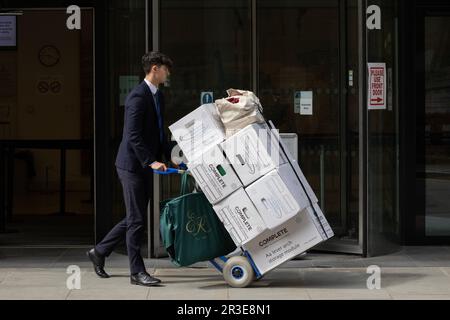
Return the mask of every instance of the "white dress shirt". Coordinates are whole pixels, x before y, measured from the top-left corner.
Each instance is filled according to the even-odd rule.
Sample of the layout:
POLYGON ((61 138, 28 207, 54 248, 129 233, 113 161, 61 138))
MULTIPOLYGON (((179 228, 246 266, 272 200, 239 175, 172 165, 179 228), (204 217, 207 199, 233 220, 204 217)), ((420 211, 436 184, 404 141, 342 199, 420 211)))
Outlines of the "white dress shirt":
POLYGON ((153 95, 155 95, 157 93, 158 89, 155 85, 146 79, 144 79, 144 80, 149 87, 153 95))

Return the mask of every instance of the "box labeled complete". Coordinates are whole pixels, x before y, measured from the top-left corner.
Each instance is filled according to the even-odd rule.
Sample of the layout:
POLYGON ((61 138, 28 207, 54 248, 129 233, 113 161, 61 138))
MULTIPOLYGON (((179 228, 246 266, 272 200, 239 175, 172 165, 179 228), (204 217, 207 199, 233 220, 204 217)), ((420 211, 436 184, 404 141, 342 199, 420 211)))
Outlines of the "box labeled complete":
POLYGON ((195 180, 211 204, 216 204, 237 190, 242 188, 242 184, 228 161, 225 157, 222 150, 218 146, 214 146, 203 153, 201 157, 190 162, 190 171, 195 180))
POLYGON ((265 231, 267 228, 264 223, 257 210, 245 192, 242 188, 214 206, 214 210, 237 246, 241 246, 247 243, 265 231))
POLYGON ((268 230, 256 238, 245 245, 244 248, 255 265, 259 274, 265 274, 270 271, 330 238, 334 235, 324 217, 322 220, 328 227, 327 232, 323 232, 322 227, 317 225, 311 217, 310 209, 306 209, 275 230, 268 230))

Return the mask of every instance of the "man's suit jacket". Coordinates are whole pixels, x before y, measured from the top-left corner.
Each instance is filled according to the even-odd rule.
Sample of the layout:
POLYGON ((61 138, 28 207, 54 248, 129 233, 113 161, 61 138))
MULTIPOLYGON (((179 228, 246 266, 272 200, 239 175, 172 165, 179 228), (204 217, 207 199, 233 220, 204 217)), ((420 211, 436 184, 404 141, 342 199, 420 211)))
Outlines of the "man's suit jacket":
MULTIPOLYGON (((142 172, 142 169, 152 170, 148 167, 155 161, 163 162, 163 155, 168 162, 170 159, 171 146, 168 143, 164 128, 159 128, 157 114, 153 95, 147 84, 143 80, 127 97, 125 103, 125 110, 123 134, 115 164, 117 168, 133 172, 142 172), (160 141, 160 129, 164 132, 162 144, 160 141)), ((165 110, 164 97, 159 89, 157 92, 159 99, 161 117, 164 117, 164 108, 165 110)))

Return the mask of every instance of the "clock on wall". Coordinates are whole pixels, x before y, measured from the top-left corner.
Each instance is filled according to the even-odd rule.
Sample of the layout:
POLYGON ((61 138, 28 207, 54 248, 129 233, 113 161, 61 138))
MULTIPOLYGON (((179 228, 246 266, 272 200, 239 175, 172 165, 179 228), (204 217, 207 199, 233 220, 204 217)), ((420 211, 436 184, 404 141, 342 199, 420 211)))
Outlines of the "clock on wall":
POLYGON ((39 60, 41 64, 47 67, 52 67, 58 64, 60 60, 61 56, 59 51, 55 46, 51 45, 45 45, 40 49, 39 54, 39 60))

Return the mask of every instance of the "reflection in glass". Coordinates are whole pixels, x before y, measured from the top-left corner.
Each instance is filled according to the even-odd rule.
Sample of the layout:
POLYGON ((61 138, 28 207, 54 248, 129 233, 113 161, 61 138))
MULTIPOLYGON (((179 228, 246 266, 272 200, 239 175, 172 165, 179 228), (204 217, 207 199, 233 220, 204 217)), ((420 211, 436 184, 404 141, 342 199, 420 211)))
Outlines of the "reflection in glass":
POLYGON ((449 198, 450 190, 450 58, 450 17, 425 17, 425 24, 425 144, 426 178, 425 182, 426 198, 426 236, 450 236, 450 202, 449 198))
MULTIPOLYGON (((161 51, 170 56, 174 62, 174 67, 170 81, 170 86, 163 88, 166 100, 166 126, 175 122, 201 105, 201 98, 202 92, 213 92, 213 100, 225 97, 227 89, 231 88, 251 90, 251 20, 250 1, 211 0, 207 1, 190 1, 166 0, 161 2, 161 16, 160 45, 161 51)), ((163 177, 162 182, 162 197, 166 198, 179 194, 179 177, 163 177)))

